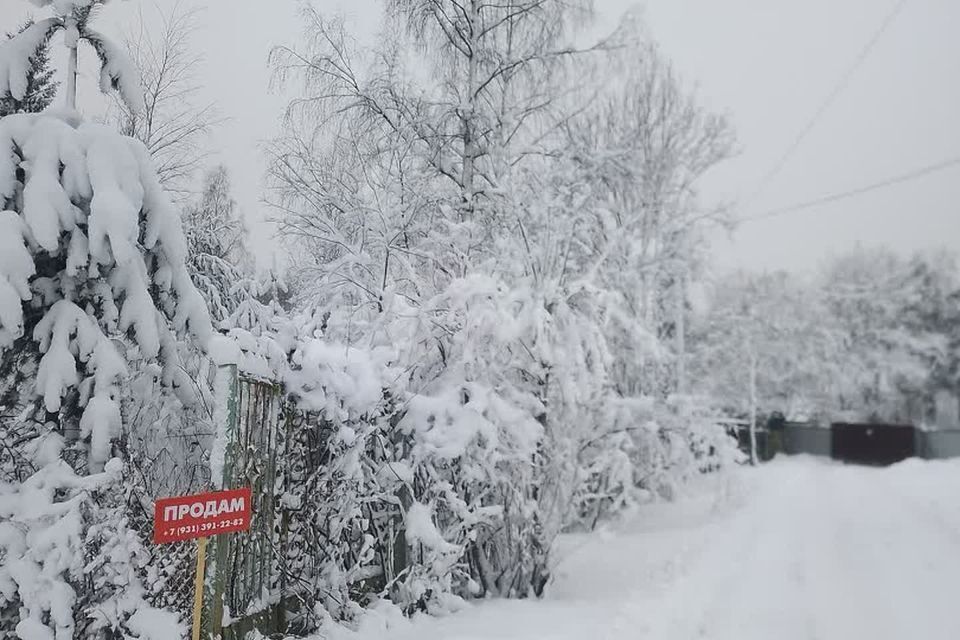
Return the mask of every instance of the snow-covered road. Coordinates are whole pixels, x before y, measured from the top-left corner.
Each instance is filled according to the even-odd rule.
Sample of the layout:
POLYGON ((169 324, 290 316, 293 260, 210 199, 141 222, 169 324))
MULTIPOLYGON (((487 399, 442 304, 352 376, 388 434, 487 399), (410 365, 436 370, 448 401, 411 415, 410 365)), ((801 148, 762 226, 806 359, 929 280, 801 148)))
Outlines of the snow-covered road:
POLYGON ((683 640, 696 638, 722 640, 881 640, 890 639, 955 640, 960 638, 960 464, 910 461, 885 470, 846 466, 806 459, 790 459, 743 472, 719 486, 676 504, 646 507, 616 532, 564 540, 556 579, 546 599, 538 602, 493 602, 471 607, 443 619, 421 618, 413 622, 373 617, 368 628, 352 638, 384 638, 388 640, 683 640))

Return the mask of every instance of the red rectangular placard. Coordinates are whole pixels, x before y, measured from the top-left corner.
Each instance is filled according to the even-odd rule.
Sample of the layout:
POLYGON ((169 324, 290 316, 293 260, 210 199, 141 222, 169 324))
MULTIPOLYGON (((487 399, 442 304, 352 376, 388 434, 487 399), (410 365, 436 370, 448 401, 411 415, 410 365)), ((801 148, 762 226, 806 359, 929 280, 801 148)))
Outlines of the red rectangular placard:
POLYGON ((251 522, 251 488, 243 488, 186 496, 170 497, 156 500, 154 511, 154 527, 153 542, 159 544, 248 530, 251 522))

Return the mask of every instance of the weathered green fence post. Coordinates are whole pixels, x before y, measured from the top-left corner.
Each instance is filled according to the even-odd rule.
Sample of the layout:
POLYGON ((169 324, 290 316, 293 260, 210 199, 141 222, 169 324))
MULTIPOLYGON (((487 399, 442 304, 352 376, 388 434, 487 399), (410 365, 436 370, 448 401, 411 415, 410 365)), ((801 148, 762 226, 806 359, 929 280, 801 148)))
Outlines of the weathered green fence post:
MULTIPOLYGON (((212 456, 223 456, 218 462, 223 465, 218 477, 211 477, 211 484, 225 488, 229 487, 232 476, 232 469, 236 456, 236 433, 238 421, 239 401, 239 377, 236 365, 226 365, 218 367, 215 376, 214 386, 215 406, 214 414, 215 439, 212 456)), ((207 597, 205 633, 207 638, 217 638, 221 636, 223 615, 223 597, 228 576, 227 568, 231 543, 235 534, 227 534, 212 538, 213 552, 208 555, 207 579, 206 583, 207 597)), ((217 468, 212 468, 212 475, 217 472, 217 468)))
POLYGON ((216 406, 214 417, 216 431, 211 456, 212 484, 216 487, 230 488, 249 487, 251 491, 252 524, 250 530, 242 533, 216 536, 213 550, 208 556, 208 571, 205 637, 226 640, 240 639, 254 628, 268 634, 283 628, 282 603, 264 597, 283 593, 277 551, 284 538, 277 492, 282 490, 280 467, 284 461, 278 448, 286 442, 279 432, 286 425, 282 386, 274 382, 252 378, 239 373, 235 365, 217 368, 215 384, 216 406), (231 622, 224 626, 225 613, 231 622))

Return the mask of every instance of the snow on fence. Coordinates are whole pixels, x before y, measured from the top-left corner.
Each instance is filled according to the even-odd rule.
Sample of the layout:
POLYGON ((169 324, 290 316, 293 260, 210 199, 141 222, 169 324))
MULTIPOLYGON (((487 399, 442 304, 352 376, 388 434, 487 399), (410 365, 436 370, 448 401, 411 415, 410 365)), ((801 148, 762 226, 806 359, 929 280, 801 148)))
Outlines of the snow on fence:
MULTIPOLYGON (((202 637, 221 634, 224 640, 241 639, 254 629, 266 634, 312 632, 327 616, 350 621, 363 604, 386 596, 410 613, 433 601, 444 607, 459 593, 481 591, 476 579, 509 552, 530 553, 494 537, 507 524, 513 527, 508 537, 525 541, 534 550, 543 548, 536 529, 525 530, 527 519, 501 520, 499 501, 511 505, 513 486, 494 483, 495 496, 470 506, 460 496, 475 496, 463 467, 483 472, 487 451, 466 447, 449 454, 451 443, 430 431, 417 440, 411 433, 409 408, 387 392, 367 409, 332 420, 326 412, 311 407, 341 407, 341 395, 324 396, 326 403, 304 403, 305 389, 239 373, 236 365, 219 367, 213 387, 218 398, 205 434, 193 444, 205 463, 209 456, 209 478, 164 487, 155 497, 250 486, 254 498, 251 531, 217 536, 208 542, 202 637), (455 469, 450 460, 458 455, 461 460, 455 469)), ((151 547, 155 560, 149 564, 165 577, 151 604, 174 611, 184 620, 190 618, 194 547, 190 542, 151 547)), ((531 578, 519 572, 529 566, 513 559, 498 570, 504 575, 520 575, 518 587, 505 586, 500 593, 512 596, 531 578)), ((506 471, 516 474, 530 468, 526 460, 506 471)), ((148 539, 151 520, 143 518, 143 539, 148 539)))

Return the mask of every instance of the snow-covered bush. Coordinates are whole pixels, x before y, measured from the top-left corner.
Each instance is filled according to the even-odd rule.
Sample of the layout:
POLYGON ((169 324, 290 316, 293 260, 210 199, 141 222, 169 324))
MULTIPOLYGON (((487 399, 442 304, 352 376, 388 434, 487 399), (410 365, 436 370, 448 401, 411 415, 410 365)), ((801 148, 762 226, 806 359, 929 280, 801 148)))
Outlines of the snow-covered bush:
MULTIPOLYGON (((291 465, 286 471, 291 537, 285 569, 335 616, 351 618, 351 602, 388 595, 405 609, 446 607, 451 594, 468 595, 480 592, 479 573, 530 570, 522 555, 529 552, 527 537, 505 527, 505 522, 533 524, 528 492, 534 473, 534 459, 542 430, 532 411, 523 411, 499 389, 452 375, 416 390, 398 367, 398 348, 359 349, 321 338, 321 321, 305 316, 291 322, 280 317, 253 332, 237 328, 228 332, 236 341, 241 371, 282 380, 298 408, 296 427, 290 435, 291 465), (517 511, 511 520, 503 512, 517 511)), ((460 302, 459 320, 492 327, 482 312, 467 317, 460 302)), ((512 580, 490 577, 488 588, 493 592, 512 580)), ((465 360, 461 348, 449 352, 469 369, 477 364, 465 360)), ((450 314, 447 300, 436 302, 450 314)), ((530 409, 542 408, 530 397, 530 409)))
MULTIPOLYGON (((355 424, 339 403, 366 387, 330 383, 315 434, 324 464, 346 465, 356 473, 312 476, 327 498, 314 515, 378 560, 370 575, 345 541, 337 558, 315 561, 329 566, 330 612, 342 616, 351 590, 345 575, 363 575, 364 589, 392 596, 404 609, 443 606, 444 595, 521 597, 540 594, 549 578, 549 555, 556 535, 569 526, 589 525, 696 470, 702 457, 700 422, 667 403, 679 386, 682 342, 675 309, 685 293, 682 279, 693 272, 702 219, 692 184, 729 149, 724 121, 701 112, 668 72, 645 62, 654 48, 631 49, 629 27, 583 52, 565 49, 589 16, 589 3, 524 0, 514 5, 479 5, 467 12, 447 1, 399 3, 388 8, 391 36, 373 51, 354 51, 342 24, 307 9, 304 50, 281 47, 273 54, 280 78, 303 81, 288 111, 284 135, 272 145, 270 204, 293 251, 301 301, 312 310, 309 332, 343 357, 305 379, 344 370, 343 361, 369 360, 378 374, 383 400, 355 424), (606 89, 599 69, 627 50, 620 62, 644 60, 643 72, 631 77, 626 98, 606 89)), ((303 374, 297 343, 277 337, 256 363, 260 368, 289 355, 295 377, 303 374)), ((263 336, 241 339, 263 346, 263 336)))
POLYGON ((603 376, 604 340, 589 318, 599 310, 580 299, 573 306, 559 297, 544 301, 530 287, 511 289, 498 280, 480 275, 458 280, 421 308, 414 308, 401 296, 385 296, 382 313, 344 317, 328 312, 290 317, 260 306, 253 315, 261 319, 253 328, 232 328, 233 358, 248 375, 281 380, 295 405, 282 501, 288 510, 289 539, 282 565, 297 596, 342 620, 354 618, 357 606, 387 596, 406 611, 449 609, 459 597, 494 595, 518 597, 539 594, 549 579, 549 553, 556 535, 566 527, 594 523, 655 494, 664 495, 686 477, 714 468, 731 450, 721 429, 682 405, 663 407, 654 400, 617 400, 603 376), (361 326, 365 340, 353 346, 341 341, 361 326), (439 346, 432 354, 422 348, 434 344, 439 346))

